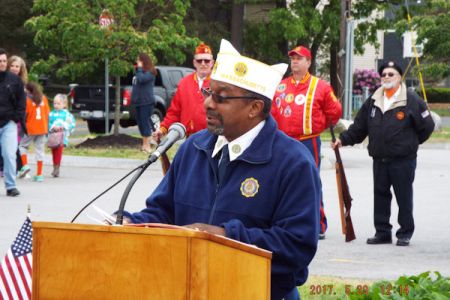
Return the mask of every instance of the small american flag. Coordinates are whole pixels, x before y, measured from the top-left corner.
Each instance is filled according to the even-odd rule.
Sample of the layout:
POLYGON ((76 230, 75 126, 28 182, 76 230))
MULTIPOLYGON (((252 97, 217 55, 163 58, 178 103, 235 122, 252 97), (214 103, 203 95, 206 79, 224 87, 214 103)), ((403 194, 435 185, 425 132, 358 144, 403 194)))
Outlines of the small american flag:
POLYGON ((32 271, 32 228, 30 219, 27 217, 17 237, 5 256, 1 263, 0 276, 0 299, 31 299, 31 289, 32 283, 31 279, 32 271))

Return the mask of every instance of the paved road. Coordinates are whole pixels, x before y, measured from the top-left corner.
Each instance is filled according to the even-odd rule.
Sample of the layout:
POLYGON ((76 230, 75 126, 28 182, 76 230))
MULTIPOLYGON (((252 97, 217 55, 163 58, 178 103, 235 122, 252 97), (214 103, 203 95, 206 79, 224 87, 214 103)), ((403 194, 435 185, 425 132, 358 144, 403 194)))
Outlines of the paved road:
MULTIPOLYGON (((77 119, 76 128, 73 137, 89 135, 89 131, 87 126, 87 122, 82 120, 83 119, 77 119)), ((134 134, 139 134, 139 131, 137 126, 131 126, 126 128, 120 127, 119 128, 119 133, 131 135, 134 134)), ((111 133, 113 132, 114 128, 111 128, 111 133)))
MULTIPOLYGON (((335 174, 333 169, 329 168, 321 171, 324 188, 325 209, 329 217, 329 228, 326 239, 320 242, 318 252, 311 266, 311 274, 374 279, 394 279, 403 274, 417 274, 424 271, 437 270, 450 277, 450 207, 448 203, 450 196, 450 145, 429 145, 419 151, 418 164, 414 188, 414 209, 416 229, 410 247, 400 247, 393 245, 369 245, 365 243, 367 238, 373 236, 373 199, 372 195, 373 185, 372 180, 371 161, 367 154, 367 150, 361 147, 345 148, 340 151, 343 159, 353 201, 352 214, 357 240, 349 243, 344 243, 344 237, 340 232, 339 208, 336 199, 335 174)), ((398 209, 395 202, 392 206, 391 222, 395 231, 399 227, 396 222, 398 209)), ((325 157, 333 158, 332 149, 324 149, 325 157)))
MULTIPOLYGON (((310 269, 311 274, 338 276, 349 278, 393 279, 403 274, 417 274, 422 271, 437 270, 450 277, 450 206, 448 201, 450 197, 450 145, 429 145, 420 150, 415 185, 415 210, 416 232, 409 247, 398 247, 394 245, 386 245, 372 246, 365 243, 366 238, 374 234, 372 222, 372 185, 371 162, 365 149, 361 146, 345 148, 341 151, 353 200, 352 214, 357 240, 345 244, 340 228, 334 169, 334 153, 324 144, 325 157, 322 170, 325 206, 328 217, 329 229, 325 240, 320 242, 318 251, 310 269)), ((64 159, 60 178, 50 178, 50 157, 46 157, 46 164, 44 168, 45 182, 37 183, 27 180, 19 180, 18 186, 23 195, 16 198, 8 198, 0 190, 0 253, 4 253, 17 233, 25 217, 27 204, 31 204, 32 220, 65 222, 69 222, 81 207, 91 199, 141 163, 137 160, 68 157, 64 159)), ((131 211, 135 211, 143 207, 145 198, 156 186, 161 179, 160 165, 150 166, 131 192, 126 208, 131 211)), ((128 179, 100 199, 96 204, 107 211, 111 212, 117 209, 123 191, 128 179)), ((90 209, 76 221, 82 223, 93 223, 86 215, 97 215, 90 209)), ((394 230, 399 227, 396 223, 397 207, 394 203, 392 211, 394 230)))
POLYGON ((445 127, 449 127, 450 125, 450 117, 441 117, 442 122, 442 126, 445 127))

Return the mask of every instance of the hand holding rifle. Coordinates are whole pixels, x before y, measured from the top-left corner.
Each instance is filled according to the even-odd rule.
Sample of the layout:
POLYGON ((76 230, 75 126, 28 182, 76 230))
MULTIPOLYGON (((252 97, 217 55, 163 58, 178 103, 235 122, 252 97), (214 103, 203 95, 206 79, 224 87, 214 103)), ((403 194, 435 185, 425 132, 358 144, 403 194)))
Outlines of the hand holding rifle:
POLYGON ((342 145, 340 138, 336 139, 333 128, 333 126, 330 126, 330 130, 332 138, 332 143, 331 145, 335 153, 336 157, 336 161, 335 165, 336 171, 336 177, 338 189, 341 218, 342 231, 345 236, 346 243, 356 239, 355 235, 352 222, 350 213, 351 207, 352 198, 349 192, 348 184, 346 178, 340 154, 339 149, 342 145))
MULTIPOLYGON (((169 159, 167 155, 167 153, 162 153, 160 157, 160 160, 162 168, 163 175, 165 175, 170 167, 171 164, 169 159)), ((152 133, 151 140, 151 144, 156 146, 155 147, 155 148, 158 146, 161 141, 161 137, 163 136, 162 131, 158 129, 152 133)))

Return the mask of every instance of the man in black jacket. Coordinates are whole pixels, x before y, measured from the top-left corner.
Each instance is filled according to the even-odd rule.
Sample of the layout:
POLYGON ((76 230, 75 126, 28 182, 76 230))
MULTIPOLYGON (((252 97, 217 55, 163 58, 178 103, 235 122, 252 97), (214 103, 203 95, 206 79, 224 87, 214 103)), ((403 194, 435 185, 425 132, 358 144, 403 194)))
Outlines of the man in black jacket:
POLYGON ((402 80, 402 69, 393 61, 383 64, 379 69, 382 85, 372 96, 367 99, 359 111, 352 125, 332 144, 332 148, 360 143, 368 136, 369 138, 368 150, 373 159, 374 189, 374 223, 376 231, 375 236, 367 240, 367 244, 381 244, 392 243, 391 231, 393 226, 389 223, 392 194, 389 188, 393 187, 399 209, 398 221, 400 226, 396 233, 398 246, 408 246, 414 231, 413 206, 413 184, 415 173, 418 146, 427 140, 433 132, 434 123, 426 104, 417 94, 408 90, 402 80))
POLYGON ((0 47, 0 134, 1 152, 4 162, 4 172, 5 184, 8 196, 14 197, 19 195, 20 193, 16 187, 16 152, 18 144, 17 133, 17 123, 24 123, 26 103, 26 98, 22 81, 17 75, 7 71, 7 54, 5 50, 0 47))

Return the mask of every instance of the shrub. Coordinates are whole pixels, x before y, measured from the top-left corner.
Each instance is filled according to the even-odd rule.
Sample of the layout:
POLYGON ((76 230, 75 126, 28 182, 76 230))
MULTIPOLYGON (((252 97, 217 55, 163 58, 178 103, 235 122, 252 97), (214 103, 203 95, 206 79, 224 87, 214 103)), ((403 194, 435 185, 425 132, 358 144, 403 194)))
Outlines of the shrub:
MULTIPOLYGON (((450 103, 450 88, 425 88, 428 102, 431 103, 450 103)), ((421 90, 419 89, 418 91, 419 95, 423 98, 423 94, 421 90)))
POLYGON ((398 300, 403 299, 431 300, 436 299, 450 299, 450 277, 443 277, 439 272, 435 272, 431 277, 429 272, 425 272, 416 276, 401 276, 393 283, 386 281, 379 281, 372 284, 367 292, 358 294, 354 292, 350 295, 349 299, 354 300, 371 299, 394 299, 398 300))
POLYGON ((371 70, 365 69, 355 69, 355 71, 353 75, 353 93, 357 95, 362 95, 363 93, 363 87, 368 87, 369 89, 369 94, 372 94, 380 85, 380 77, 378 73, 374 70, 372 68, 371 70))

